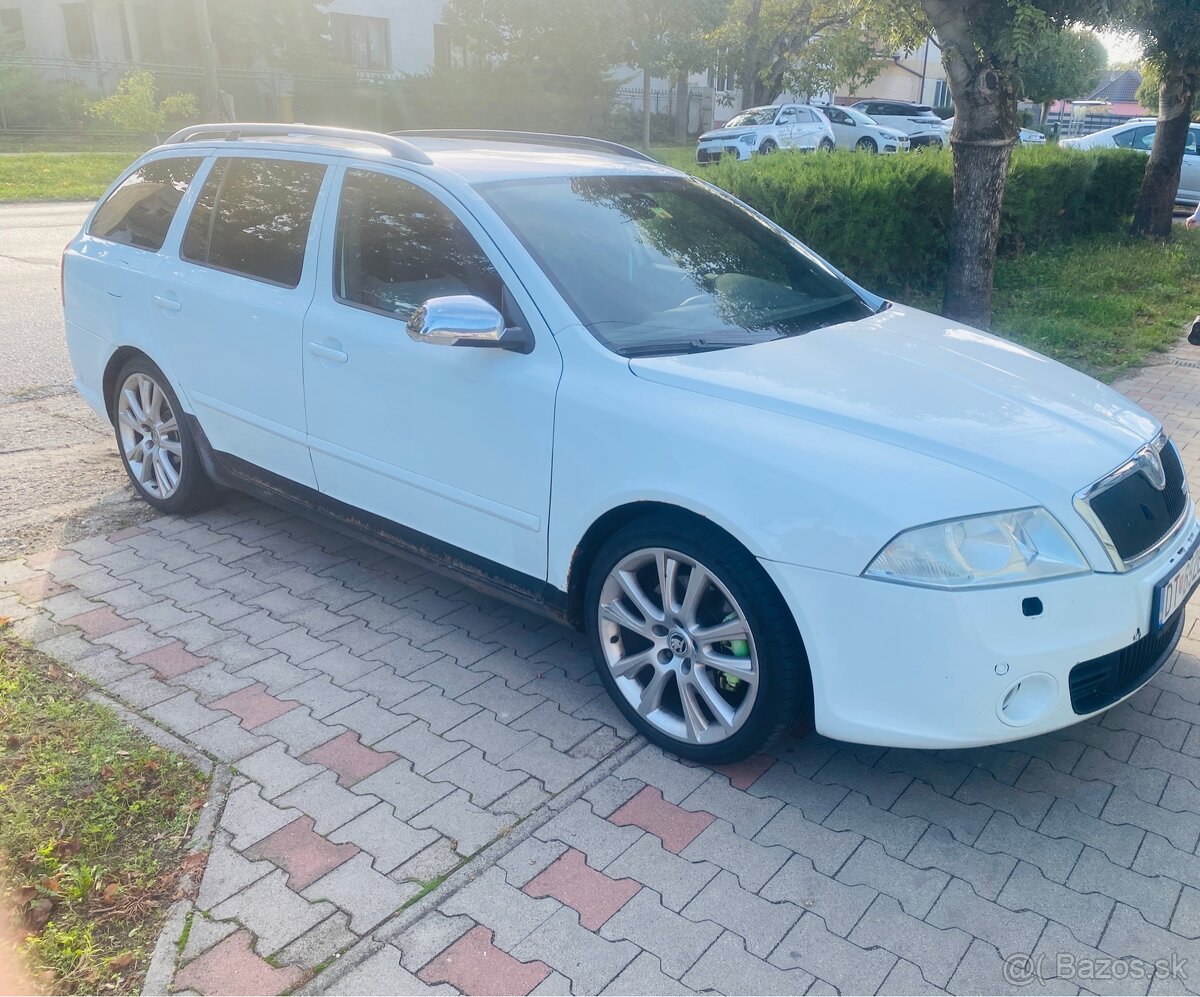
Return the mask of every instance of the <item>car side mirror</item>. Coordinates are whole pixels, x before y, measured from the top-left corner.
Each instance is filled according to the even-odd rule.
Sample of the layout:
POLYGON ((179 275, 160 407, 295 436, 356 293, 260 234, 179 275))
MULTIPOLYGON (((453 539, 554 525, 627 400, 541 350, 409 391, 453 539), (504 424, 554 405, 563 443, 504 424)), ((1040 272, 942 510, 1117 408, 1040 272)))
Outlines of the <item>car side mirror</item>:
POLYGON ((533 347, 533 337, 524 327, 508 326, 501 312, 482 298, 471 295, 456 295, 429 299, 414 312, 407 324, 408 335, 414 342, 451 346, 458 346, 502 349, 522 353, 530 353, 533 347))

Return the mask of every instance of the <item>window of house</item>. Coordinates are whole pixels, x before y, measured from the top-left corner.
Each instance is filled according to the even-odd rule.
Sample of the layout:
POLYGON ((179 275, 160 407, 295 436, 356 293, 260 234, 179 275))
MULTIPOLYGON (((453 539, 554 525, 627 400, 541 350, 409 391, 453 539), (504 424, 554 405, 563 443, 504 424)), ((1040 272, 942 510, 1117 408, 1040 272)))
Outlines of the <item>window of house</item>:
POLYGON ((94 37, 86 3, 81 2, 62 3, 62 10, 65 27, 68 52, 72 58, 94 58, 96 54, 94 37))
POLYGON ((366 71, 389 71, 392 65, 390 46, 389 21, 385 18, 343 14, 332 14, 331 25, 335 53, 341 62, 366 71))
POLYGON ((194 263, 287 287, 296 287, 300 282, 314 207, 326 169, 324 165, 287 160, 231 157, 219 159, 205 182, 184 234, 180 256, 194 263))
POLYGON ((951 107, 953 103, 950 93, 948 83, 944 80, 935 81, 933 106, 938 107, 951 107))
POLYGON ((440 68, 465 68, 471 60, 467 46, 458 34, 451 26, 436 22, 433 26, 434 32, 434 45, 435 67, 440 68))
POLYGON ((115 190, 98 210, 89 229, 89 234, 97 238, 154 252, 162 248, 177 209, 203 160, 199 157, 171 157, 147 163, 132 174, 115 190))
POLYGON ((137 58, 143 62, 165 62, 162 31, 158 7, 152 3, 135 5, 132 9, 137 42, 137 58))
POLYGON ((12 45, 18 48, 24 48, 25 43, 22 13, 20 8, 0 8, 0 44, 12 45))
POLYGON ((502 281, 476 240, 446 206, 421 188, 399 178, 361 170, 349 170, 346 175, 341 196, 334 261, 334 293, 337 300, 406 320, 418 307, 431 298, 452 295, 476 295, 501 308, 502 281))

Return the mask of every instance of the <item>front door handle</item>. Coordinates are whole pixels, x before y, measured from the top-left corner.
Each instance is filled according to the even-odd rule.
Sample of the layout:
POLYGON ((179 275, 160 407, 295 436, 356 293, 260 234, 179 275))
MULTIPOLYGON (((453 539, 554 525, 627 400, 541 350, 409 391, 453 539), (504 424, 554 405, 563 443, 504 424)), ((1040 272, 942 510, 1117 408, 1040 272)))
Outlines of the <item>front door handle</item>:
POLYGON ((348 355, 343 351, 317 343, 309 343, 308 349, 311 354, 321 359, 337 363, 346 363, 348 360, 348 355))
POLYGON ((153 303, 161 309, 168 312, 179 312, 182 307, 181 303, 175 297, 157 294, 153 296, 153 303))

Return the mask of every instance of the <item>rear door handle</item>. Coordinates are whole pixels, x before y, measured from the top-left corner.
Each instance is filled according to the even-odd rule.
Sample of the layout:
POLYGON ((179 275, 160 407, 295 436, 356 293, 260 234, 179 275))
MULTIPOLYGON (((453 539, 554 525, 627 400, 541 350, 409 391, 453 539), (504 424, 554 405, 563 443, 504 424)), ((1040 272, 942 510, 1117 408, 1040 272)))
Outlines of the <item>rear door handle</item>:
POLYGON ((310 353, 318 358, 337 363, 346 363, 348 360, 348 355, 343 351, 317 343, 310 343, 308 347, 310 353))
POLYGON ((179 312, 182 307, 180 302, 174 297, 159 294, 155 294, 152 299, 155 305, 161 309, 168 312, 179 312))

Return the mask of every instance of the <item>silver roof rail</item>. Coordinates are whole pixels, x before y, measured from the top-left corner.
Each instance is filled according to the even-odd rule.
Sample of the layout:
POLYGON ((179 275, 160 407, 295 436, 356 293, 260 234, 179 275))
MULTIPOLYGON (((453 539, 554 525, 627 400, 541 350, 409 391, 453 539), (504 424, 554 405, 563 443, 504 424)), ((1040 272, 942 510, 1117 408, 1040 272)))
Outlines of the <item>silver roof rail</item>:
POLYGON ((196 140, 231 141, 264 137, 314 137, 372 144, 387 152, 394 158, 424 165, 432 165, 432 159, 413 144, 397 137, 376 132, 335 127, 276 123, 228 123, 197 125, 183 128, 170 137, 165 144, 181 144, 196 140))
POLYGON ((419 129, 390 132, 391 136, 402 137, 406 136, 505 142, 516 142, 559 146, 601 152, 628 158, 657 163, 654 158, 643 152, 618 143, 594 138, 550 133, 504 130, 470 129, 419 129))

